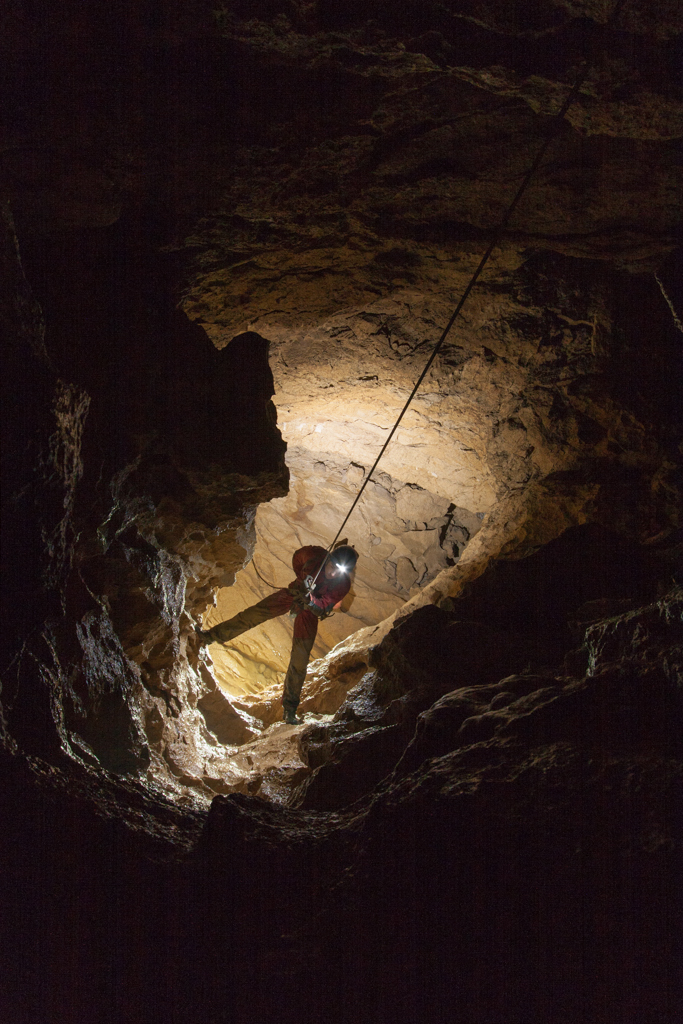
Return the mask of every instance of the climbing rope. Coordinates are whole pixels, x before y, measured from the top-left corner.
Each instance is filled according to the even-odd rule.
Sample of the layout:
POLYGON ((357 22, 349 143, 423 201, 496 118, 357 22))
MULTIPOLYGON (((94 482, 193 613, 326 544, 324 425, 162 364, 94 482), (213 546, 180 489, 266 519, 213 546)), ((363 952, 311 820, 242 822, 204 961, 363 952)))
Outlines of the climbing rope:
MULTIPOLYGON (((572 88, 559 111, 551 123, 547 136, 523 179, 504 216, 462 295, 451 317, 431 353, 423 369, 355 499, 341 525, 335 537, 327 549, 326 555, 312 583, 314 585, 345 526, 354 510, 420 386, 433 363, 458 316, 485 267, 495 247, 499 244, 513 214, 552 142, 558 133, 567 112, 576 99, 592 66, 591 60, 586 60, 572 88)), ((612 14, 603 27, 603 32, 611 28, 619 16, 627 0, 618 0, 612 14)))
POLYGON ((273 584, 266 580, 259 571, 256 565, 254 557, 252 557, 251 565, 252 565, 257 576, 270 588, 274 590, 284 589, 273 584))

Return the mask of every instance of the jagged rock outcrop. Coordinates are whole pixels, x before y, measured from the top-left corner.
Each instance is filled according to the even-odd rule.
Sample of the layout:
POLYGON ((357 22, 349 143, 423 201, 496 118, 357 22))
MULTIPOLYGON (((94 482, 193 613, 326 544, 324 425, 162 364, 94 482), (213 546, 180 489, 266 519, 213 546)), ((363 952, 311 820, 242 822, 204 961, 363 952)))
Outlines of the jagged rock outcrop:
MULTIPOLYGON (((209 816, 158 801, 133 783, 112 785, 90 768, 13 760, 3 793, 4 887, 10 878, 20 881, 5 901, 6 919, 18 925, 7 960, 13 967, 7 995, 29 1021, 44 1018, 54 992, 74 1019, 89 1019, 105 991, 112 996, 104 1020, 165 1020, 174 1012, 201 1011, 208 1019, 253 1014, 264 1021, 305 1019, 413 1021, 418 1000, 426 1019, 478 1024, 490 1021, 591 1019, 606 1006, 614 1022, 633 1024, 652 1015, 674 1021, 680 1001, 678 905, 683 854, 680 825, 683 773, 680 723, 683 668, 683 607, 680 588, 643 607, 633 598, 607 596, 581 605, 563 633, 571 642, 585 632, 586 674, 528 672, 451 692, 428 708, 395 771, 370 795, 342 811, 296 810, 243 796, 218 797, 209 816), (72 980, 88 971, 102 978, 96 991, 72 980), (178 971, 179 950, 195 957, 193 971, 178 971), (73 837, 86 857, 74 874, 73 837), (49 834, 50 843, 36 843, 27 858, 27 839, 49 834), (116 950, 116 978, 106 973, 116 950), (36 930, 26 934, 27 913, 36 930)), ((421 635, 404 631, 390 659, 393 685, 408 692, 425 657, 421 635)), ((525 561, 515 579, 484 584, 476 600, 491 606, 514 581, 522 605, 544 600, 534 584, 547 577, 525 561)), ((346 712, 372 726, 372 705, 359 691, 346 712)))
MULTIPOLYGON (((400 757, 402 764, 414 764, 415 752, 421 749, 423 730, 447 728, 449 750, 459 743, 458 730, 468 718, 471 733, 481 717, 481 728, 493 734, 500 722, 488 704, 505 714, 506 694, 523 696, 548 687, 554 692, 594 664, 589 638, 591 618, 626 610, 628 623, 632 605, 656 595, 657 580, 666 580, 680 555, 679 547, 669 548, 668 561, 634 551, 614 534, 595 526, 572 529, 528 559, 496 563, 443 610, 428 604, 395 624, 373 648, 356 654, 345 666, 348 695, 330 722, 307 726, 300 739, 301 757, 310 769, 307 777, 299 770, 300 783, 292 801, 331 810, 357 799, 392 771, 400 757), (509 690, 499 680, 511 677, 509 690), (456 726, 449 724, 455 714, 456 726)), ((665 617, 669 645, 675 644, 675 603, 665 617)), ((324 695, 325 687, 312 687, 310 710, 318 710, 324 695)), ((648 644, 657 641, 656 629, 648 644)))
MULTIPOLYGON (((613 1020, 675 1019, 682 979, 673 965, 680 952, 680 933, 673 905, 680 899, 682 763, 680 720, 683 671, 683 609, 680 587, 651 604, 595 622, 584 637, 590 668, 583 677, 528 672, 446 694, 420 717, 418 729, 397 768, 372 795, 341 812, 264 810, 240 797, 219 798, 214 804, 199 853, 215 887, 246 878, 236 860, 222 864, 225 834, 240 835, 265 869, 269 848, 286 829, 291 859, 278 876, 284 888, 274 916, 286 929, 279 944, 271 943, 269 985, 276 981, 285 1019, 325 1012, 335 1019, 415 1020, 418 1002, 425 1019, 467 1022, 591 1019, 606 1006, 613 1020), (339 882, 328 892, 327 871, 337 872, 340 847, 345 850, 339 882)), ((408 690, 425 655, 418 635, 404 643, 414 660, 393 661, 395 675, 408 690)), ((268 1019, 271 1004, 266 985, 241 961, 250 978, 249 1005, 268 1019)), ((367 766, 372 771, 374 753, 372 708, 366 700, 367 766)), ((360 693, 349 705, 348 721, 361 707, 360 693)), ((539 600, 536 592, 519 588, 524 600, 539 600)), ((221 927, 229 927, 228 916, 219 914, 221 927)))
MULTIPOLYGON (((9 741, 28 753, 57 756, 62 752, 117 773, 140 775, 181 794, 186 785, 211 793, 212 781, 220 786, 220 762, 231 722, 233 743, 251 735, 240 717, 226 704, 217 728, 215 703, 224 699, 200 659, 192 634, 194 618, 217 585, 230 581, 249 555, 255 505, 286 489, 286 471, 270 398, 272 387, 265 342, 219 355, 182 315, 167 312, 158 266, 146 295, 137 287, 145 278, 120 233, 77 240, 91 249, 87 292, 55 275, 47 241, 27 259, 48 315, 47 332, 25 280, 9 221, 6 236, 6 329, 12 343, 4 406, 8 435, 3 472, 3 547, 8 556, 3 669, 3 702, 9 741), (114 282, 109 270, 112 257, 132 262, 114 282), (179 401, 188 419, 176 416, 179 401)), ((154 260, 145 270, 154 275, 154 260)))
MULTIPOLYGON (((521 695, 546 687, 557 688, 586 673, 589 663, 588 647, 583 642, 587 627, 599 618, 629 611, 667 587, 679 572, 680 542, 656 549, 636 549, 612 531, 593 525, 571 529, 527 559, 491 563, 484 574, 469 582, 458 598, 443 600, 441 609, 429 604, 355 635, 311 667, 302 695, 303 726, 294 729, 279 723, 279 686, 264 689, 258 699, 234 701, 234 706, 250 723, 261 722, 258 734, 234 756, 227 784, 232 790, 291 805, 331 810, 358 800, 393 770, 400 758, 412 758, 413 733, 423 728, 423 717, 444 714, 446 723, 451 712, 448 694, 455 689, 457 708, 473 700, 472 715, 488 712, 491 699, 500 707, 507 701, 500 679, 518 675, 512 691, 521 695)), ((490 715, 484 719, 492 729, 499 721, 490 715)))

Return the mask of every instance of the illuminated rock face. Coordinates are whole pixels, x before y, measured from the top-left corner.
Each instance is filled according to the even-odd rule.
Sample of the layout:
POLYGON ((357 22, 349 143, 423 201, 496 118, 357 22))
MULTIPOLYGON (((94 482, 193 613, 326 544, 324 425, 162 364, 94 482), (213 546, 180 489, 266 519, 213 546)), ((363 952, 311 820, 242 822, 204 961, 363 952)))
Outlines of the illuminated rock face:
MULTIPOLYGON (((561 257, 537 256, 481 286, 418 393, 344 532, 361 554, 349 608, 321 626, 318 657, 361 626, 374 626, 410 600, 412 606, 458 593, 463 579, 481 572, 490 558, 502 553, 519 558, 574 524, 596 516, 607 523, 614 514, 608 485, 587 471, 587 466, 611 465, 616 476, 626 472, 641 475, 649 512, 636 513, 628 528, 643 541, 659 534, 675 511, 669 498, 659 505, 645 480, 667 461, 663 448, 653 449, 648 429, 621 392, 618 363, 629 346, 623 314, 613 308, 615 280, 610 272, 561 257)), ((279 425, 289 446, 290 494, 258 509, 255 564, 264 579, 283 586, 290 580, 290 554, 303 543, 330 544, 404 403, 438 334, 434 321, 447 311, 420 304, 417 291, 410 306, 394 301, 339 316, 300 337, 274 330, 270 348, 279 425), (396 339, 412 334, 416 340, 412 351, 401 353, 396 339)), ((272 672, 286 669, 291 626, 280 619, 233 642, 228 651, 216 645, 212 650, 222 686, 242 694, 277 685, 272 672)), ((223 591, 206 621, 212 625, 269 592, 250 566, 229 591, 223 591)), ((672 484, 672 468, 662 470, 672 484)))
MULTIPOLYGON (((320 623, 313 657, 319 657, 359 628, 382 621, 402 605, 407 598, 458 558, 459 551, 482 525, 476 514, 416 485, 394 480, 381 471, 364 492, 362 508, 346 532, 361 556, 350 591, 339 612, 320 623)), ((263 581, 284 587, 294 578, 290 555, 303 544, 330 545, 365 476, 359 464, 345 465, 329 454, 289 448, 286 459, 290 472, 290 494, 260 507, 257 513, 254 561, 239 574, 234 585, 218 593, 216 610, 204 618, 210 625, 222 620, 273 591, 263 581)), ((282 673, 288 665, 292 623, 285 618, 270 622, 233 641, 227 648, 215 644, 211 652, 222 683, 230 693, 248 692, 276 679, 272 672, 282 673)))
MULTIPOLYGON (((362 552, 354 601, 344 614, 321 626, 317 655, 362 625, 374 625, 405 603, 445 599, 497 554, 522 556, 579 521, 614 514, 612 488, 620 475, 641 476, 641 511, 628 527, 642 542, 667 529, 668 517, 646 481, 661 472, 673 486, 663 447, 655 454, 644 417, 624 397, 620 374, 640 375, 642 367, 623 364, 630 315, 618 307, 633 280, 612 267, 646 273, 673 247, 671 227, 680 218, 669 141, 680 134, 681 104, 658 88, 644 56, 651 46, 668 48, 673 26, 654 28, 644 7, 635 3, 619 22, 644 48, 627 54, 622 37, 597 27, 608 15, 587 7, 579 24, 560 6, 533 15, 534 55, 505 10, 438 12, 429 5, 398 20, 377 7, 370 22, 324 5, 255 19, 238 8, 221 12, 218 31, 237 48, 245 76, 263 60, 270 70, 259 86, 231 176, 189 238, 176 243, 187 255, 183 307, 220 349, 251 331, 269 340, 279 426, 288 445, 291 494, 258 511, 256 565, 270 583, 287 583, 292 550, 305 541, 329 544, 486 247, 486 231, 497 224, 578 71, 579 55, 601 55, 448 341, 410 408, 379 468, 381 475, 344 531, 362 552), (431 503, 430 518, 401 509, 400 493, 431 503), (458 560, 478 525, 475 516, 485 521, 476 546, 458 560), (586 468, 611 465, 611 485, 586 468)), ((234 694, 276 688, 288 656, 289 626, 286 620, 264 627, 212 654, 222 686, 234 694)), ((249 568, 205 619, 210 625, 269 592, 249 568)))

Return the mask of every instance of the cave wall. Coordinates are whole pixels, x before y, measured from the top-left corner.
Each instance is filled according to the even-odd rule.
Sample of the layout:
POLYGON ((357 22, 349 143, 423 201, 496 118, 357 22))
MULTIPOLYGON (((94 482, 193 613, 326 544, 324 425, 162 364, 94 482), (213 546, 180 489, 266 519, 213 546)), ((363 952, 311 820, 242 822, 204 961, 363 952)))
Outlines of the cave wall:
MULTIPOLYGON (((162 690, 185 658, 173 633, 158 636, 157 611, 178 619, 183 576, 214 618, 265 592, 248 573, 209 611, 215 592, 245 561, 239 550, 214 550, 177 494, 194 460, 190 486, 209 501, 233 499, 209 469, 218 437, 210 428, 211 397, 196 389, 223 386, 215 356, 173 307, 179 306, 220 350, 251 347, 258 362, 267 344, 280 426, 288 446, 292 487, 282 506, 302 527, 283 538, 277 505, 260 507, 261 532, 285 546, 328 536, 345 485, 362 479, 514 190, 585 59, 591 70, 468 305, 384 460, 391 498, 378 485, 357 527, 370 588, 320 633, 319 656, 357 629, 423 603, 448 600, 493 557, 527 554, 568 527, 587 520, 614 521, 642 544, 678 528, 680 443, 676 422, 677 335, 651 271, 658 268, 670 292, 675 283, 680 200, 681 97, 676 58, 681 26, 675 5, 657 11, 631 0, 611 23, 607 5, 553 2, 513 15, 506 5, 407 4, 403 6, 281 3, 216 7, 208 2, 132 4, 119 0, 104 14, 96 4, 65 4, 58 14, 14 5, 5 37, 3 187, 20 226, 26 264, 48 312, 58 374, 104 395, 85 420, 128 421, 139 439, 111 463, 112 478, 135 461, 144 442, 149 459, 114 485, 130 494, 114 501, 140 511, 138 491, 177 505, 162 528, 149 523, 152 549, 167 551, 168 565, 150 551, 129 556, 166 576, 165 594, 148 601, 133 577, 116 583, 122 647, 162 690), (415 520, 392 507, 402 488, 486 521, 453 546, 437 516, 415 520), (172 469, 150 445, 159 415, 172 436, 172 469), (67 336, 78 317, 105 320, 98 340, 67 336), (396 510, 399 539, 371 545, 396 510), (122 315, 116 305, 137 275, 140 293, 122 315), (181 406, 206 435, 205 444, 174 414, 181 406), (316 472, 328 486, 306 495, 316 472), (210 565, 225 558, 230 567, 214 574, 210 565), (178 556, 193 568, 174 568, 178 556)), ((217 676, 249 675, 256 688, 282 674, 283 630, 278 626, 215 661, 217 676)), ((268 579, 282 580, 282 559, 265 546, 256 559, 268 579)), ((113 506, 100 502, 99 523, 120 531, 113 506)), ((224 707, 242 739, 251 724, 224 707)), ((148 709, 158 734, 161 705, 148 709)), ((210 670, 205 682, 222 707, 210 670)))
MULTIPOLYGON (((220 348, 250 329, 269 339, 280 423, 289 451, 293 493, 281 502, 297 525, 285 538, 274 506, 259 511, 263 535, 296 543, 335 534, 330 496, 339 492, 338 475, 366 473, 483 251, 488 231, 497 223, 585 58, 593 68, 435 366, 416 397, 381 466, 397 487, 417 487, 488 521, 463 562, 432 545, 429 572, 423 570, 418 534, 397 544, 381 530, 394 552, 362 550, 375 588, 413 606, 450 597, 493 556, 529 553, 575 523, 610 520, 647 543, 679 525, 678 443, 674 392, 654 366, 678 366, 680 345, 652 271, 658 265, 672 288, 680 209, 680 173, 674 155, 680 133, 680 86, 675 69, 679 27, 663 17, 656 29, 643 8, 632 4, 606 32, 607 8, 552 5, 526 13, 520 24, 503 7, 487 5, 486 16, 441 5, 410 5, 399 14, 379 4, 363 14, 343 6, 226 7, 217 18, 219 35, 234 63, 223 81, 237 98, 233 129, 240 142, 230 174, 190 236, 173 244, 186 257, 183 307, 220 348), (316 473, 329 479, 329 496, 305 493, 316 473), (669 423, 655 442, 649 423, 662 412, 669 423), (269 69, 256 86, 251 78, 257 65, 269 69), (439 559, 445 574, 432 583, 439 559)), ((284 638, 282 628, 268 625, 215 660, 227 687, 236 673, 250 675, 252 690, 271 682, 284 638)), ((315 653, 387 615, 386 601, 374 609, 356 600, 345 623, 337 621, 315 653)), ((371 489, 349 532, 361 546, 393 513, 371 489)), ((265 591, 252 572, 221 596, 212 623, 265 591)), ((282 579, 284 559, 265 542, 256 555, 266 579, 282 579)))
MULTIPOLYGON (((365 625, 365 653, 395 622, 424 604, 449 602, 495 558, 524 558, 577 523, 596 522, 654 550, 676 549, 681 507, 679 382, 682 370, 680 336, 653 277, 627 274, 593 262, 539 252, 525 257, 517 271, 481 288, 461 328, 426 382, 364 497, 345 530, 361 552, 351 604, 321 632, 317 656, 347 640, 356 651, 361 641, 350 636, 365 625)), ((355 311, 343 317, 348 329, 341 353, 327 326, 273 345, 277 402, 291 476, 290 494, 258 510, 257 570, 268 582, 287 582, 289 551, 301 543, 323 543, 335 533, 423 362, 393 352, 390 335, 377 330, 379 317, 355 311), (364 382, 361 369, 371 365, 376 379, 364 382)), ((277 698, 273 670, 286 668, 287 627, 278 623, 265 626, 212 655, 228 688, 234 675, 244 679, 251 713, 274 720, 266 705, 277 698)), ((219 596, 207 622, 216 622, 269 592, 252 567, 219 596)), ((424 326, 414 308, 391 323, 424 326)))
POLYGON ((496 1024, 674 1024, 681 1008, 681 872, 680 334, 653 271, 680 311, 679 5, 629 0, 607 32, 604 3, 337 3, 80 2, 50 8, 10 2, 3 38, 1 187, 10 204, 2 246, 3 402, 2 923, 5 1011, 20 1022, 225 1020, 496 1024), (411 415, 363 519, 367 532, 355 612, 329 632, 302 694, 309 725, 289 728, 276 720, 278 679, 250 702, 228 701, 214 669, 192 640, 193 623, 232 600, 257 593, 247 562, 281 572, 281 554, 259 562, 257 532, 285 546, 281 515, 294 516, 296 537, 323 537, 363 473, 519 179, 586 55, 594 68, 411 415), (440 541, 411 572, 410 536, 434 530, 440 541), (454 509, 468 531, 447 548, 454 509), (371 544, 390 510, 390 538, 371 544))
MULTIPOLYGON (((251 551, 255 505, 287 489, 282 444, 275 422, 266 342, 221 355, 172 307, 161 269, 125 239, 125 228, 70 236, 71 254, 43 239, 25 259, 47 319, 47 328, 21 268, 12 223, 7 221, 7 283, 20 289, 6 298, 7 328, 17 374, 5 377, 4 414, 8 428, 4 468, 4 548, 7 553, 4 692, 7 727, 19 749, 42 755, 64 752, 116 773, 149 775, 150 781, 182 792, 183 783, 202 788, 202 774, 219 776, 210 766, 223 749, 205 723, 199 701, 217 688, 214 679, 203 667, 192 637, 194 620, 217 585, 231 580, 251 551)), ((233 713, 235 739, 243 738, 245 726, 233 713)))
POLYGON ((482 577, 456 616, 430 606, 411 616, 378 653, 369 685, 361 684, 335 726, 356 724, 337 748, 336 785, 323 786, 324 767, 307 791, 313 805, 299 810, 243 795, 217 796, 208 815, 161 800, 133 782, 115 783, 80 766, 13 759, 0 794, 2 813, 3 964, 7 964, 6 1004, 20 1020, 166 1021, 200 1014, 207 1020, 298 1021, 455 1021, 459 1024, 535 1021, 630 1024, 677 1020, 683 986, 681 970, 681 743, 682 613, 680 588, 644 605, 640 603, 657 578, 642 561, 631 599, 623 542, 581 527, 578 534, 550 545, 536 558, 501 564, 493 578, 482 577), (487 646, 496 629, 528 626, 520 645, 536 664, 498 680, 509 654, 487 646), (404 694, 425 708, 394 770, 375 777, 398 731, 404 694), (567 645, 577 644, 569 664, 541 667, 567 645), (553 632, 540 652, 534 610, 553 632), (353 801, 342 808, 322 809, 335 793, 353 801), (610 596, 578 605, 599 584, 610 596), (375 790, 358 795, 364 774, 375 790), (561 574, 580 569, 568 588, 561 574), (457 686, 430 704, 439 687, 457 686), (510 591, 519 598, 510 620, 510 591))

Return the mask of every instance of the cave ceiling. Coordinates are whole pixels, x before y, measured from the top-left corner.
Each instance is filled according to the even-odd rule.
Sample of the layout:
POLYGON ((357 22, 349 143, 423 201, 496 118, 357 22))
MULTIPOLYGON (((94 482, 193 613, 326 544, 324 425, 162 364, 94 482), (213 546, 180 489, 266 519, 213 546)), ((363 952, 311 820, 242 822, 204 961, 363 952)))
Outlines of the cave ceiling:
MULTIPOLYGON (((26 248, 29 280, 36 252, 76 251, 59 240, 121 229, 127 242, 96 259, 128 259, 133 248, 152 254, 136 270, 163 265, 167 300, 187 318, 143 371, 160 388, 157 368, 165 359, 176 368, 164 372, 175 471, 186 481, 175 490, 151 463, 153 423, 130 401, 130 448, 112 472, 119 504, 99 507, 98 529, 121 545, 132 522, 150 551, 125 556, 126 565, 155 559, 153 597, 131 605, 121 565, 115 582, 82 525, 76 559, 91 591, 101 586, 142 701, 144 726, 159 777, 170 769, 178 787, 205 781, 223 791, 231 770, 217 740, 238 745, 274 719, 274 695, 286 663, 290 624, 278 621, 204 660, 187 639, 193 621, 211 625, 267 591, 254 568, 273 584, 287 585, 290 553, 303 542, 329 544, 580 69, 589 60, 587 78, 345 532, 362 554, 351 604, 321 627, 316 657, 363 629, 347 650, 370 649, 399 616, 423 604, 446 602, 495 557, 525 557, 575 524, 608 521, 638 543, 653 543, 680 527, 680 424, 669 366, 678 339, 654 272, 673 290, 681 217, 683 102, 677 59, 683 22, 679 4, 627 0, 615 26, 605 27, 612 5, 592 0, 558 0, 522 6, 501 2, 435 3, 266 2, 133 4, 119 0, 95 17, 95 4, 65 4, 40 16, 16 3, 3 41, 9 85, 1 163, 5 190, 26 248), (285 471, 273 428, 251 419, 246 404, 267 408, 270 373, 278 429, 286 444, 285 471), (248 432, 273 445, 272 456, 250 467, 248 432), (250 352, 264 373, 241 395, 250 352), (220 459, 238 434, 243 450, 224 473, 220 459), (226 421, 210 387, 229 396, 234 418, 226 421), (169 711, 168 687, 184 711, 169 711), (223 690, 236 700, 226 711, 223 690)), ((64 329, 58 362, 90 393, 98 386, 98 361, 69 350, 64 329)), ((153 319, 129 303, 128 322, 142 351, 153 319)), ((118 392, 143 394, 135 359, 118 377, 118 392)), ((346 691, 333 687, 319 714, 335 712, 346 691)), ((105 331, 93 344, 116 349, 117 336, 105 331)), ((99 311, 117 307, 117 281, 99 311)), ((72 414, 81 400, 74 390, 62 399, 72 414)), ((111 351, 102 361, 118 373, 111 351)))

